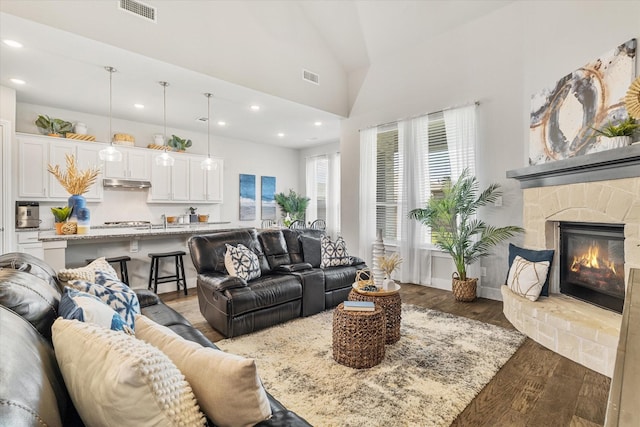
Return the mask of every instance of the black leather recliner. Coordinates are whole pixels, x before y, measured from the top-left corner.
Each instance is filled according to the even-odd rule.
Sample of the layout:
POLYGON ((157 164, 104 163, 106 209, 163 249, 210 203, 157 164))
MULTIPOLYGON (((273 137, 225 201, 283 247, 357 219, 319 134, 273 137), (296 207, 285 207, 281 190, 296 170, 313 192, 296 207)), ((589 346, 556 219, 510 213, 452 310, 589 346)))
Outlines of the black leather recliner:
POLYGON ((351 257, 351 265, 320 269, 320 236, 323 232, 316 230, 269 230, 243 229, 190 237, 188 244, 193 263, 197 273, 197 288, 200 310, 211 326, 227 337, 237 336, 275 325, 302 316, 308 316, 333 307, 346 300, 358 270, 367 267, 358 257, 351 257), (248 281, 229 275, 223 263, 227 244, 235 246, 242 244, 257 254, 260 263, 261 277, 248 281), (302 238, 309 238, 306 255, 302 238))

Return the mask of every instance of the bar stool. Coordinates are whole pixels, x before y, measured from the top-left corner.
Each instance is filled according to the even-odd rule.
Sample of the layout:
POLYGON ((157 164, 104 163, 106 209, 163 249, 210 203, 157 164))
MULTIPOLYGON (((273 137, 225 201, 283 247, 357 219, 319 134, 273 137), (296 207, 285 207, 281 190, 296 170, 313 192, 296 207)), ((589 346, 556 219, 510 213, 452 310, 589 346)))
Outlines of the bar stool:
MULTIPOLYGON (((105 260, 111 264, 119 264, 120 273, 121 281, 129 286, 129 280, 128 273, 127 262, 132 260, 129 256, 120 256, 116 257, 105 258, 105 260)), ((87 264, 92 262, 96 259, 86 259, 87 264)))
POLYGON ((178 291, 180 291, 181 282, 184 287, 184 294, 187 295, 187 289, 186 278, 184 270, 183 257, 187 253, 183 251, 172 251, 174 252, 158 253, 149 253, 148 255, 151 259, 150 272, 149 276, 148 289, 151 290, 153 284, 153 289, 154 293, 157 293, 157 285, 160 283, 176 282, 178 291), (159 259, 173 257, 175 264, 175 274, 166 276, 158 276, 159 270, 159 259))

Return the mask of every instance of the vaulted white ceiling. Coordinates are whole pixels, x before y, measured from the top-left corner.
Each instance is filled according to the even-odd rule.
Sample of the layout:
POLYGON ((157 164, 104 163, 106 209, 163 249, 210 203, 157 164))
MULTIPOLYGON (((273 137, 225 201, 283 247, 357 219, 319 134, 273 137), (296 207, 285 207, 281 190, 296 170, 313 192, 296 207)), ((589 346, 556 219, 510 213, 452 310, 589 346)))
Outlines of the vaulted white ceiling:
POLYGON ((0 38, 22 40, 26 47, 18 52, 2 45, 0 52, 0 84, 16 88, 19 101, 102 114, 106 114, 105 92, 108 88, 108 75, 102 67, 109 64, 120 70, 114 77, 114 116, 158 124, 162 119, 156 107, 162 103, 162 91, 156 81, 167 80, 173 113, 167 118, 173 127, 203 131, 203 124, 194 120, 207 114, 203 92, 215 93, 215 119, 225 120, 230 126, 214 131, 232 137, 298 148, 339 139, 339 118, 348 116, 350 109, 348 78, 350 73, 391 57, 396 53, 492 12, 514 0, 342 1, 141 1, 156 8, 158 22, 154 23, 119 9, 119 1, 51 1, 1 0, 0 8, 0 38), (319 86, 302 80, 303 68, 320 75, 319 86), (141 102, 153 107, 142 112, 131 112, 133 102, 141 102), (18 88, 7 79, 20 75, 29 83, 18 88), (257 115, 247 108, 252 104, 262 105, 257 115), (277 138, 277 132, 287 133, 286 138, 277 138), (323 126, 313 126, 316 121, 323 121, 323 126))

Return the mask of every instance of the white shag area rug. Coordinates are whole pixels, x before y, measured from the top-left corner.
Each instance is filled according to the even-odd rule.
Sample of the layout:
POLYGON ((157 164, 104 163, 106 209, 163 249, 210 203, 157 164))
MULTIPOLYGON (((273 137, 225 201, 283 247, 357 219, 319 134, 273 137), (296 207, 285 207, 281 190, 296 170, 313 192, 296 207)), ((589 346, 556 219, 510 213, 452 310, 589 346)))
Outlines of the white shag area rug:
POLYGON ((265 388, 288 408, 301 416, 314 426, 449 426, 522 344, 525 337, 518 332, 441 312, 402 304, 401 340, 392 345, 387 345, 385 357, 381 364, 371 368, 359 370, 339 365, 332 357, 332 310, 306 318, 301 318, 245 336, 220 341, 215 344, 225 351, 255 359, 265 388))

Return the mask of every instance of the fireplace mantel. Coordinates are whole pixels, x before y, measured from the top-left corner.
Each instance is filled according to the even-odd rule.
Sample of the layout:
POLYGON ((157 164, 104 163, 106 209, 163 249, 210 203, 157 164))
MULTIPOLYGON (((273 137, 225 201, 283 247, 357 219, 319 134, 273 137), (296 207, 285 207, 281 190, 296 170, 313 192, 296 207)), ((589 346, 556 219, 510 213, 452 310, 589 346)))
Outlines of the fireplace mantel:
POLYGON ((546 163, 507 171, 506 177, 518 180, 522 189, 588 182, 592 182, 636 177, 640 176, 640 143, 629 146, 546 163))

